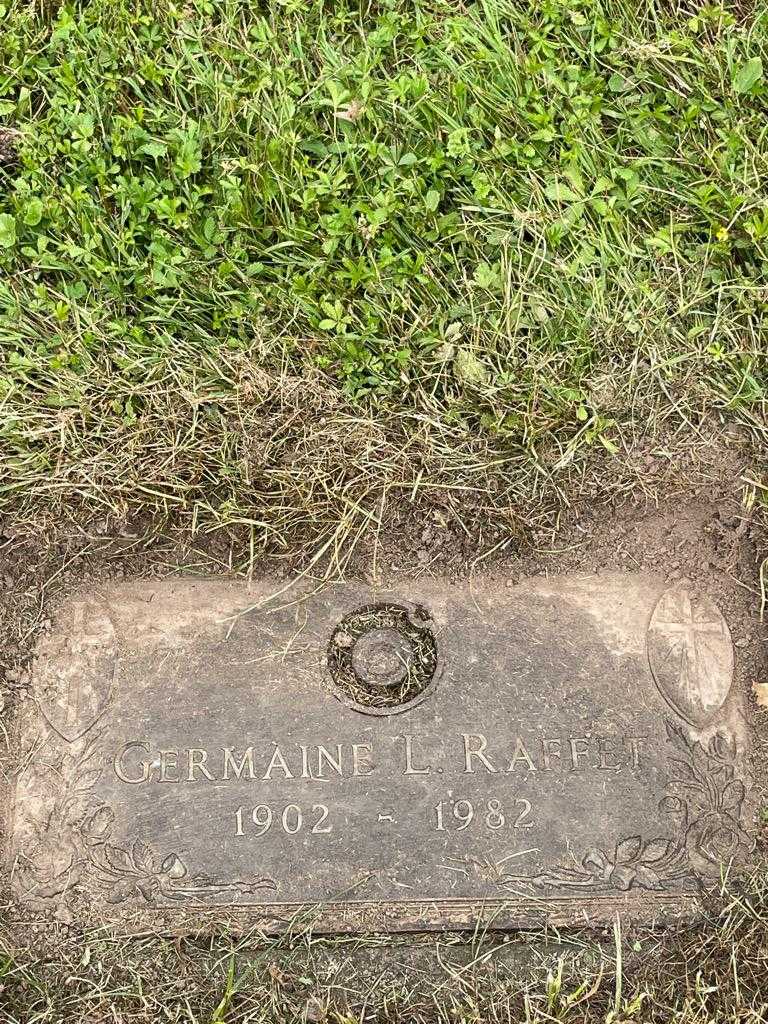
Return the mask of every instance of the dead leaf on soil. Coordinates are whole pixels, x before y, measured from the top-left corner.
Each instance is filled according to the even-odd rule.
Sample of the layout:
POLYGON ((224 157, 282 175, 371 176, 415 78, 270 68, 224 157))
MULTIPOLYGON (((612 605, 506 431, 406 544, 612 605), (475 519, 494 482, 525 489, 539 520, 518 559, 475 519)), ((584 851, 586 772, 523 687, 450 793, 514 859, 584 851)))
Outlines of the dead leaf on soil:
POLYGON ((286 982, 287 978, 286 974, 274 963, 270 963, 267 969, 271 977, 278 986, 283 984, 286 982))
POLYGON ((354 123, 361 115, 364 109, 362 103, 358 100, 353 99, 346 108, 335 112, 335 118, 354 123))
POLYGON ((488 378, 488 371, 482 362, 470 349, 463 347, 457 351, 454 361, 454 374, 461 383, 478 385, 486 382, 488 378))
POLYGON ((305 1009, 305 1019, 309 1022, 320 1022, 325 1020, 327 1015, 324 1007, 320 1000, 312 995, 307 1001, 305 1009))

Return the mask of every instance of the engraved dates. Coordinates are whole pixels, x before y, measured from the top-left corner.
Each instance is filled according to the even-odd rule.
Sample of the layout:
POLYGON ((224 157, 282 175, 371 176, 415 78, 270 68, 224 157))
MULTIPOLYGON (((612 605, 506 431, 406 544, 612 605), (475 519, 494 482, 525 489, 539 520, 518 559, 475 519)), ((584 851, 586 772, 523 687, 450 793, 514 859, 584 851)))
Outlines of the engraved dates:
POLYGON ((138 838, 123 842, 115 838, 116 815, 113 809, 96 795, 96 787, 103 773, 104 759, 99 747, 100 734, 73 743, 53 768, 49 782, 52 804, 49 815, 38 822, 27 849, 19 850, 17 880, 27 895, 36 898, 58 897, 84 885, 101 894, 106 902, 117 904, 132 900, 153 904, 180 902, 203 905, 228 905, 251 899, 259 892, 276 889, 275 881, 264 876, 252 875, 246 878, 227 880, 214 879, 204 874, 191 874, 187 861, 174 850, 159 851, 151 844, 138 838))
POLYGON ((465 798, 456 800, 440 801, 433 809, 435 830, 441 832, 454 830, 459 833, 470 827, 474 822, 492 831, 498 831, 505 828, 532 828, 536 823, 531 819, 532 805, 530 801, 524 798, 515 799, 512 803, 513 810, 498 799, 492 798, 478 805, 465 798))
POLYGON ((522 883, 534 888, 608 888, 627 890, 631 888, 660 889, 671 882, 697 886, 702 880, 715 878, 733 862, 742 863, 755 846, 741 824, 745 786, 736 776, 737 756, 735 741, 716 733, 706 745, 687 737, 684 730, 669 720, 665 729, 672 752, 669 762, 671 771, 666 794, 659 803, 659 810, 669 818, 672 835, 645 838, 639 835, 622 836, 611 850, 592 848, 585 853, 581 861, 532 876, 506 874, 499 884, 516 886, 522 883))
MULTIPOLYGON (((279 931, 299 916, 320 932, 446 928, 611 925, 618 911, 641 923, 688 918, 702 887, 716 885, 722 874, 750 869, 755 811, 743 678, 731 688, 735 657, 725 619, 708 598, 679 586, 665 591, 655 578, 617 577, 521 580, 519 584, 402 579, 393 590, 340 581, 317 592, 314 581, 298 580, 290 596, 270 583, 159 581, 81 592, 55 612, 33 667, 34 698, 19 706, 17 766, 5 825, 9 886, 28 912, 140 931, 184 934, 209 927, 279 931)), ((738 668, 750 667, 744 649, 738 668)))
POLYGON ((235 811, 235 835, 239 837, 247 835, 255 837, 264 836, 273 826, 289 837, 305 831, 313 835, 331 834, 333 827, 329 822, 329 810, 328 805, 315 803, 311 807, 311 815, 299 804, 288 804, 273 811, 270 805, 260 804, 247 811, 241 806, 235 811))

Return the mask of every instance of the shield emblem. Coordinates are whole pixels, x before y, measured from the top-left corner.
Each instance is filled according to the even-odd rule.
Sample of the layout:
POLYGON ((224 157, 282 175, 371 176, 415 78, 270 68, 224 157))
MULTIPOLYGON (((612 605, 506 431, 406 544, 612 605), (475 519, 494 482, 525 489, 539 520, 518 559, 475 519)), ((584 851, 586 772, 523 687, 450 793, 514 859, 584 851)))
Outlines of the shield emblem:
POLYGON ((705 726, 721 708, 730 690, 734 668, 734 653, 730 634, 726 621, 713 601, 705 595, 695 594, 683 588, 673 588, 662 594, 652 614, 647 635, 647 648, 650 668, 660 692, 675 711, 692 726, 701 727, 705 726))
POLYGON ((71 602, 56 621, 53 631, 42 640, 38 648, 34 670, 34 687, 41 711, 51 727, 67 742, 72 742, 84 735, 103 714, 109 703, 117 662, 117 644, 115 631, 105 603, 97 597, 90 597, 71 602))

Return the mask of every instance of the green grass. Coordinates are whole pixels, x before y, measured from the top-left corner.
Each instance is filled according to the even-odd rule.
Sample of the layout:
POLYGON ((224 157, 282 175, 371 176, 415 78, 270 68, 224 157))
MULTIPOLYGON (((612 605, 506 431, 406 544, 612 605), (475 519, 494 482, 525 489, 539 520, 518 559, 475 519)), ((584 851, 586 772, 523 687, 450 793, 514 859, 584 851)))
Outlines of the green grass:
MULTIPOLYGON (((0 523, 5 535, 74 527, 100 535, 157 515, 195 532, 225 529, 241 534, 251 565, 257 552, 334 556, 335 563, 404 503, 491 540, 550 525, 566 501, 654 485, 646 459, 684 477, 692 454, 711 468, 740 437, 750 503, 768 504, 768 474, 753 454, 768 441, 768 344, 763 326, 768 288, 768 5, 747 0, 719 5, 692 0, 385 0, 379 3, 308 0, 82 0, 0 0, 0 523)), ((531 982, 478 944, 458 967, 450 943, 440 946, 436 974, 383 974, 376 939, 122 940, 105 934, 36 936, 31 950, 0 928, 0 1021, 224 1022, 289 1020, 450 1022, 756 1024, 765 1017, 765 879, 691 934, 608 937, 602 974, 593 959, 554 961, 531 982), (374 967, 358 976, 347 954, 370 947, 374 967)), ((765 608, 768 559, 759 580, 765 608)))
POLYGON ((8 940, 0 928, 0 1021, 4 1024, 279 1024, 551 1024, 763 1024, 768 1010, 765 987, 766 876, 756 875, 738 894, 724 891, 710 905, 703 924, 674 931, 627 933, 617 926, 599 941, 593 935, 538 933, 514 937, 478 933, 463 936, 319 937, 299 923, 281 938, 217 936, 177 939, 143 936, 128 940, 101 930, 70 934, 53 926, 46 937, 34 936, 31 948, 8 940))
POLYGON ((670 433, 692 439, 730 419, 765 440, 768 362, 762 326, 768 283, 768 10, 764 4, 652 0, 509 0, 355 3, 312 0, 64 3, 29 1, 0 4, 0 511, 13 513, 19 530, 84 518, 114 526, 137 511, 173 516, 194 529, 242 526, 256 548, 276 551, 354 539, 380 519, 390 499, 429 500, 456 517, 474 510, 513 530, 558 504, 570 476, 588 463, 606 477, 624 474, 638 446, 670 433))

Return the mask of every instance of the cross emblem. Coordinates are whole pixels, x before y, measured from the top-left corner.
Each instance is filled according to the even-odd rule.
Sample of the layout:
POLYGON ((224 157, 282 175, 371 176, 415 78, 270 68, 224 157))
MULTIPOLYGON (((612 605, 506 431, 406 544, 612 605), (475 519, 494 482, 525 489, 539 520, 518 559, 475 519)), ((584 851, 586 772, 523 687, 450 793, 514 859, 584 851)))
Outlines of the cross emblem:
POLYGON ((112 622, 97 594, 70 604, 66 615, 59 620, 56 630, 45 642, 45 657, 41 658, 36 669, 36 687, 39 694, 40 708, 49 725, 69 744, 85 734, 103 714, 109 703, 117 667, 117 644, 112 622))
MULTIPOLYGON (((65 710, 65 722, 69 725, 76 724, 79 720, 81 711, 83 707, 84 686, 82 676, 79 671, 75 672, 66 673, 65 710)), ((68 644, 71 654, 77 655, 89 648, 97 648, 103 646, 103 636, 89 635, 84 631, 85 615, 85 604, 79 604, 74 611, 73 634, 79 638, 75 641, 70 640, 68 644)))
POLYGON ((723 705, 731 687, 734 667, 734 654, 728 626, 719 609, 706 594, 699 593, 692 597, 688 591, 681 587, 668 590, 661 596, 652 614, 647 635, 649 666, 660 692, 674 710, 690 724, 699 727, 708 723, 723 705))
POLYGON ((722 638, 726 636, 723 620, 695 620, 690 595, 684 591, 678 594, 676 617, 670 620, 656 620, 655 626, 668 634, 678 637, 679 641, 671 645, 667 658, 674 652, 682 648, 682 662, 680 668, 683 686, 689 696, 698 696, 700 692, 697 681, 701 667, 701 636, 712 635, 722 638))

